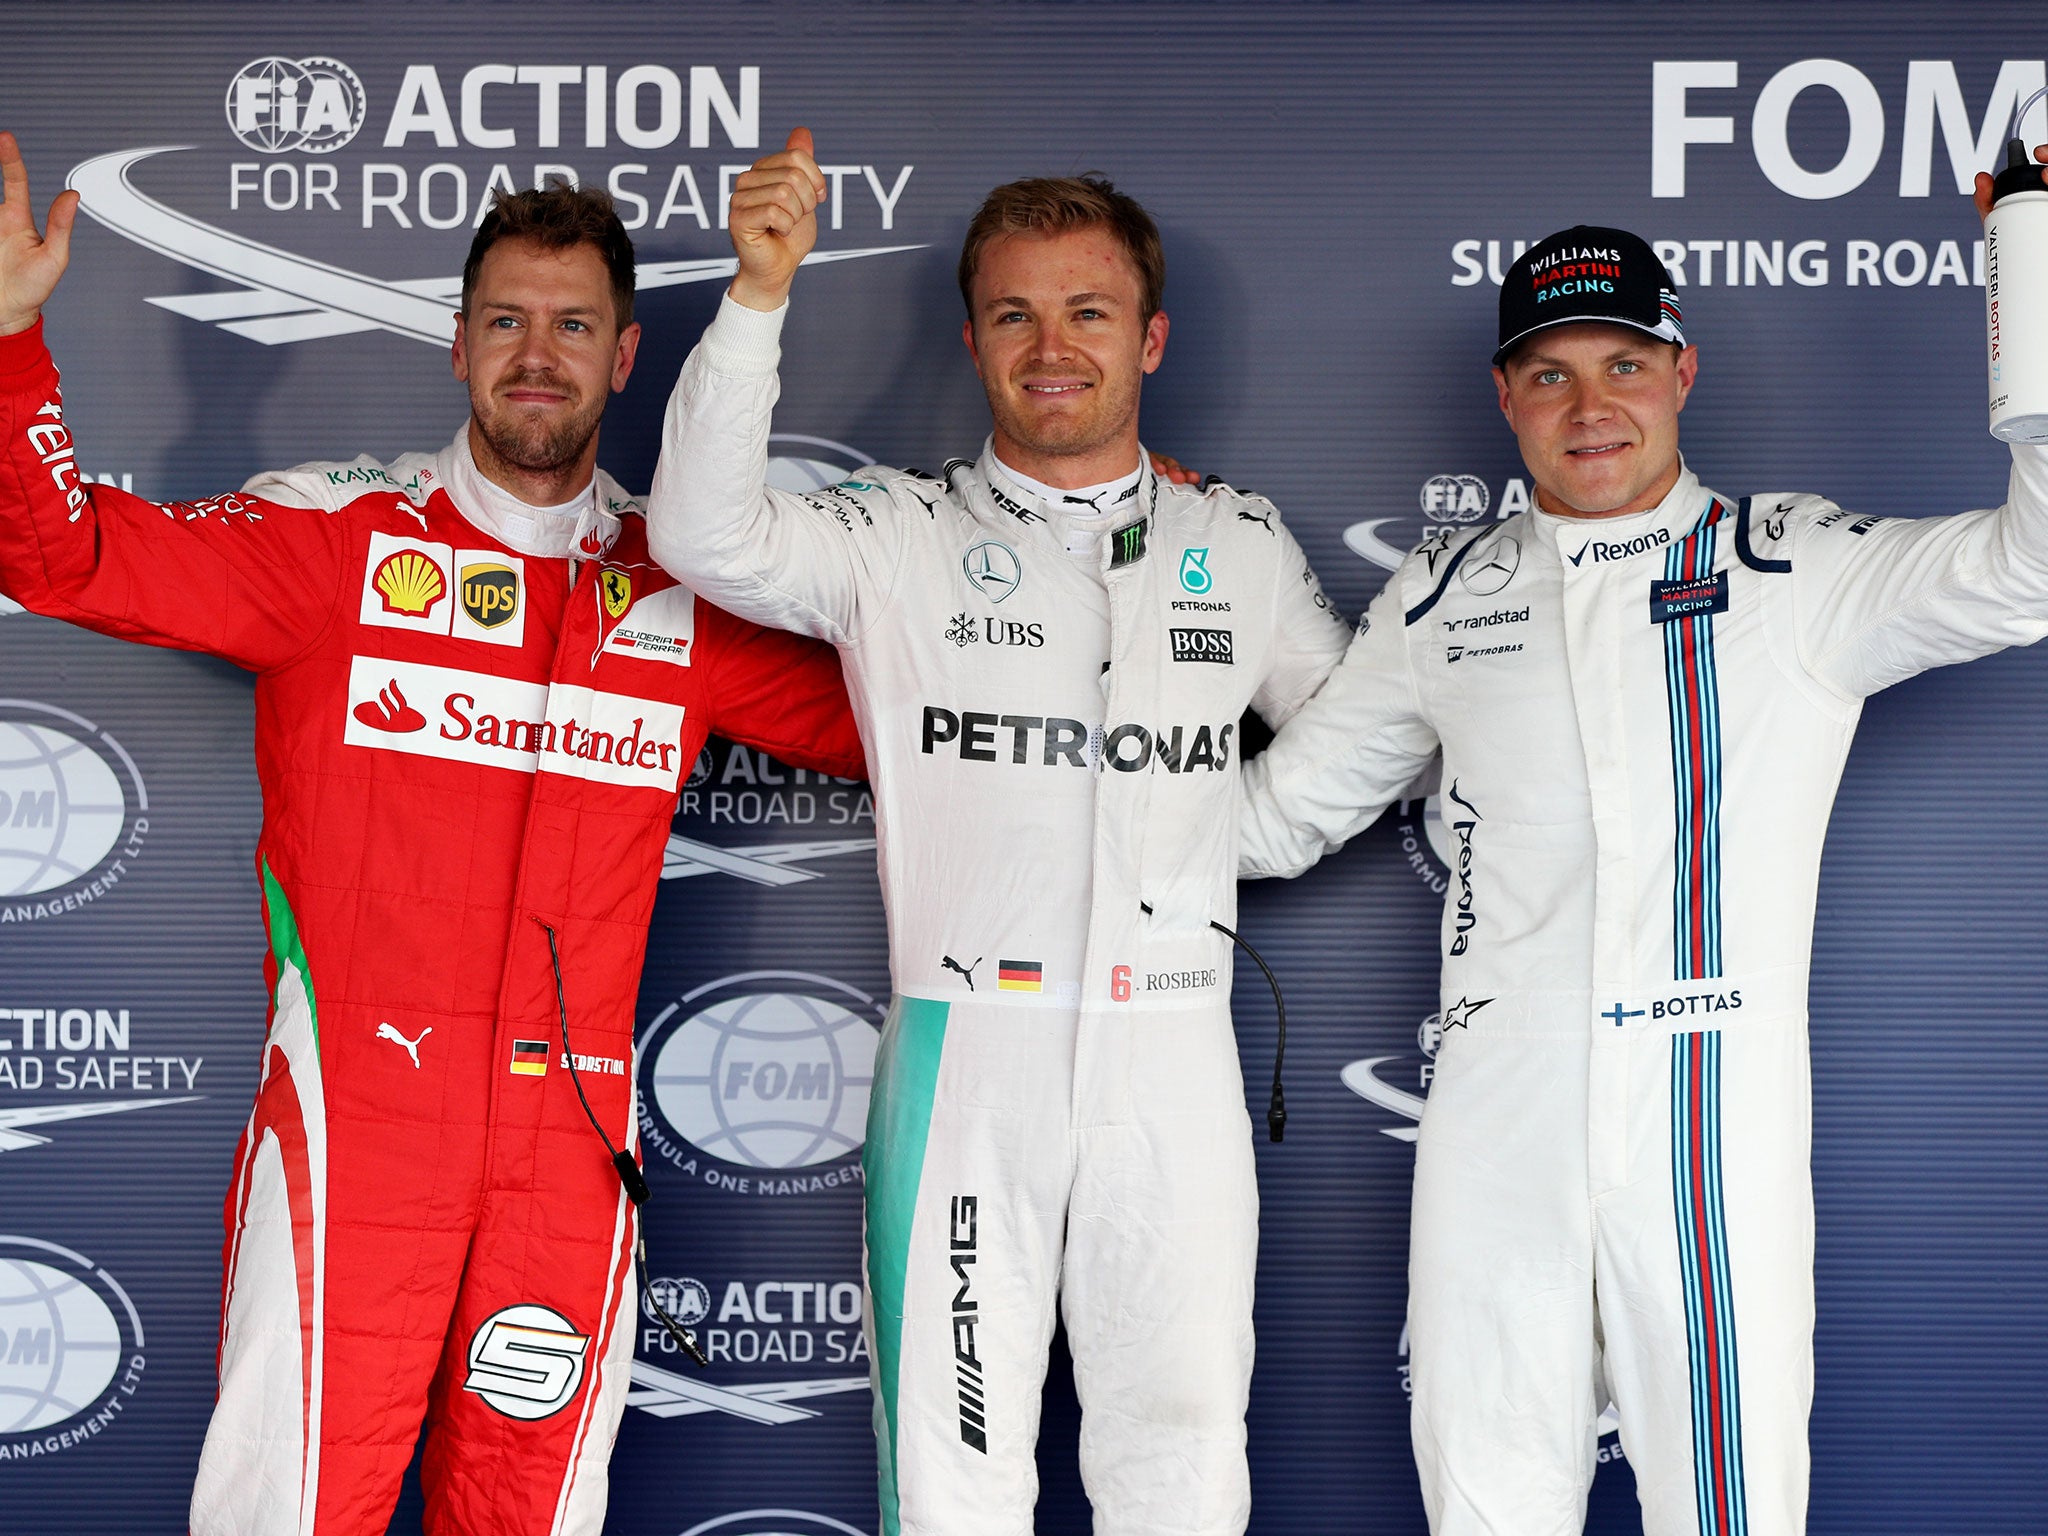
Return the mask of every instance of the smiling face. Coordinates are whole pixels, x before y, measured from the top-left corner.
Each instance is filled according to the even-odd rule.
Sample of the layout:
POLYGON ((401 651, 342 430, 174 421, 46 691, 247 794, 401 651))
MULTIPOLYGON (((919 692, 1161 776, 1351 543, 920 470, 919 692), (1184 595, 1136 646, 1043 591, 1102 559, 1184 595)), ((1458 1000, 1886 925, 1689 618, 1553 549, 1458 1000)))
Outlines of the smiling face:
POLYGON ((1088 228, 1055 235, 1025 233, 1003 236, 984 249, 973 281, 969 319, 963 333, 989 399, 997 456, 1015 470, 1055 486, 1078 487, 1115 479, 1137 465, 1138 409, 1142 377, 1159 367, 1169 326, 1163 311, 1144 318, 1139 270, 1116 237, 1106 228, 1088 228))
POLYGON ((1566 516, 1598 517, 1623 515, 1656 507, 1679 477, 1678 419, 1698 370, 1696 348, 1683 349, 1625 326, 1586 321, 1537 332, 1494 374, 1500 405, 1536 485, 1542 510, 1566 516))
POLYGON ((610 393, 623 387, 632 366, 640 327, 618 328, 608 270, 600 251, 588 243, 554 249, 528 239, 506 239, 491 247, 482 260, 467 313, 459 316, 453 355, 455 376, 468 384, 472 411, 471 447, 484 474, 534 505, 556 504, 579 491, 594 470, 597 429, 610 393))

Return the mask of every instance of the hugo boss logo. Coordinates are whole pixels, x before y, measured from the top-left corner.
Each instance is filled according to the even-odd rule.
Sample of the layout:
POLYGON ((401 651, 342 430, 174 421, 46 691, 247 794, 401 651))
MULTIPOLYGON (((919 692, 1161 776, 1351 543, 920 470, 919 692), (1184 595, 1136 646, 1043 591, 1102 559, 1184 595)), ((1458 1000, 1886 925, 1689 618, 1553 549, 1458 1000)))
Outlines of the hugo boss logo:
POLYGON ((1172 660, 1176 662, 1201 662, 1234 665, 1233 632, 1225 629, 1173 627, 1169 631, 1172 660))

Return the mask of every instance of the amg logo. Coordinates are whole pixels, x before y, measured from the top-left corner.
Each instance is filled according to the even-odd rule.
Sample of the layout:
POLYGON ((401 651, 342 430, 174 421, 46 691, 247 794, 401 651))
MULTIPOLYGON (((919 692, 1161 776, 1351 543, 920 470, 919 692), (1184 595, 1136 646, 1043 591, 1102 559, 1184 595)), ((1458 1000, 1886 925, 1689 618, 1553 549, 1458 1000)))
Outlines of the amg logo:
POLYGON ((1174 627, 1169 630, 1173 662, 1203 662, 1234 665, 1233 631, 1219 629, 1174 627))
POLYGON ((959 1407, 959 1434, 963 1443, 985 1455, 987 1451, 983 1368, 976 1351, 975 1331, 978 1318, 978 1303, 971 1295, 971 1267, 977 1260, 978 1198, 959 1194, 951 1199, 950 1240, 950 1265, 959 1285, 952 1303, 952 1325, 959 1407))

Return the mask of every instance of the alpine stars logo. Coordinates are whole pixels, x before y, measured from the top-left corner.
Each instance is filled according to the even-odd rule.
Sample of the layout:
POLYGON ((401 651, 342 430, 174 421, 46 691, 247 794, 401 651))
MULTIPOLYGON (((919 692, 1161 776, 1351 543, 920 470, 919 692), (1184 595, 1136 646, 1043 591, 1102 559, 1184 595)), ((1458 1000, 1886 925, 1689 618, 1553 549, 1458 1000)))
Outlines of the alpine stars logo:
POLYGON ((1672 536, 1669 528, 1660 528, 1618 543, 1593 539, 1568 558, 1574 566, 1579 566, 1589 554, 1596 564, 1629 558, 1669 544, 1672 536))
POLYGON ((1449 955, 1457 956, 1467 953, 1472 929, 1476 926, 1475 898, 1472 878, 1473 858, 1473 837, 1478 823, 1484 818, 1460 792, 1458 781, 1454 780, 1447 792, 1447 798, 1466 814, 1450 821, 1450 829, 1456 840, 1456 860, 1454 873, 1458 888, 1454 906, 1454 936, 1449 948, 1449 955))
POLYGON ((985 1455, 987 1451, 984 1375, 977 1349, 978 1300, 972 1295, 972 1266, 977 1262, 978 1198, 972 1195, 955 1195, 950 1202, 949 1265, 958 1284, 952 1303, 951 1324, 958 1394, 959 1438, 963 1443, 985 1455))

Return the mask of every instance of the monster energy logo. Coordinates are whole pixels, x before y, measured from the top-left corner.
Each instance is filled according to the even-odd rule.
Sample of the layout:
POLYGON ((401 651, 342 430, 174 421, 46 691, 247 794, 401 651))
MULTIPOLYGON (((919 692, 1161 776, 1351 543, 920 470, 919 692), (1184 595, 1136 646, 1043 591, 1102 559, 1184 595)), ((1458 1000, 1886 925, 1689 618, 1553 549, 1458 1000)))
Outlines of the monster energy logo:
POLYGON ((1112 569, 1133 563, 1144 556, 1147 521, 1141 521, 1115 531, 1112 536, 1113 546, 1111 565, 1112 569))

